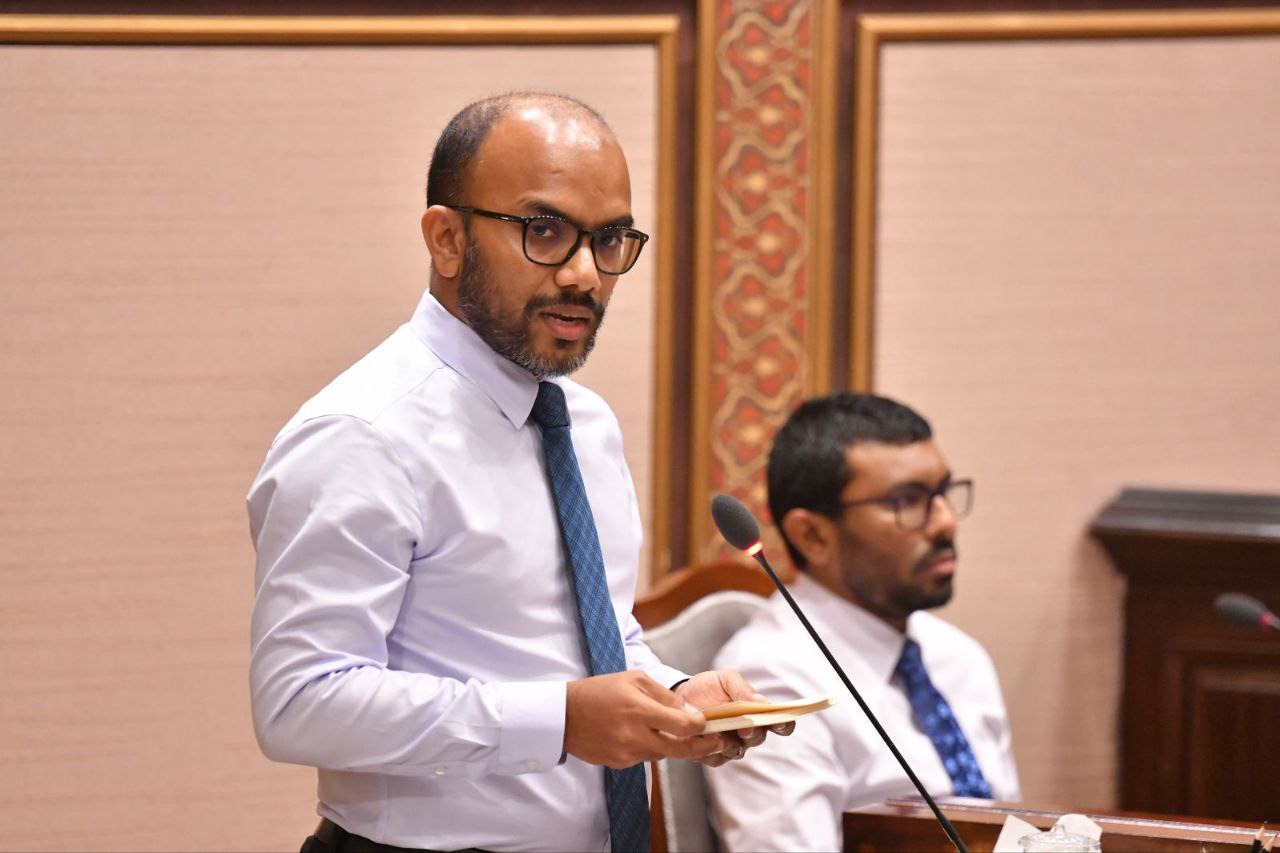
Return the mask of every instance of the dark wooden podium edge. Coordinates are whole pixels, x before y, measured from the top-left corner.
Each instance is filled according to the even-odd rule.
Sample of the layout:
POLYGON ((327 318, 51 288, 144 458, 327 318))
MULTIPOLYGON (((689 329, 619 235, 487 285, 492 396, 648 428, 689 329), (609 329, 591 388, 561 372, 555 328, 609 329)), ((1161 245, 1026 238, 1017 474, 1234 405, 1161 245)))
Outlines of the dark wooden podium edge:
MULTIPOLYGON (((1104 838, 1109 834, 1196 842, 1248 846, 1255 838, 1258 827, 1238 821, 1111 810, 1070 810, 997 801, 993 802, 950 797, 937 799, 939 807, 954 822, 1001 825, 1007 816, 1013 816, 1044 829, 1053 825, 1063 814, 1072 813, 1082 814, 1100 825, 1104 838)), ((932 815, 921 798, 912 796, 887 799, 882 803, 845 813, 916 818, 932 820, 932 815)))

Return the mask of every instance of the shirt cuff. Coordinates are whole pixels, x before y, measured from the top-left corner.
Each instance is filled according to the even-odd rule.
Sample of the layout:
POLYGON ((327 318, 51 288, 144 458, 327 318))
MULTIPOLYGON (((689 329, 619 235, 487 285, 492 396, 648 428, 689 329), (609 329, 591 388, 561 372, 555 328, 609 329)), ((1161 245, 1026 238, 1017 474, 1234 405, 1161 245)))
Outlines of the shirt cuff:
POLYGON ((562 756, 565 731, 567 684, 563 682, 508 682, 500 685, 502 724, 499 740, 496 773, 502 775, 513 775, 548 771, 556 766, 562 756))
POLYGON ((658 683, 670 689, 674 689, 679 683, 689 679, 690 675, 680 670, 660 664, 656 666, 649 667, 645 671, 648 676, 658 683))

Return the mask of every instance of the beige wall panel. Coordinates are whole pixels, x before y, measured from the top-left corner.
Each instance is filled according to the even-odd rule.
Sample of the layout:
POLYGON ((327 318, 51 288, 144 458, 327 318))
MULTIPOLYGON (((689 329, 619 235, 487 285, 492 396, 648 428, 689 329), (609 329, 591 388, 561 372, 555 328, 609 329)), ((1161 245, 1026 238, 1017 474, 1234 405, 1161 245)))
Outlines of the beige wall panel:
MULTIPOLYGON (((599 107, 614 124, 631 159, 636 222, 655 228, 656 50, 646 46, 329 48, 9 47, 0 49, 0 385, 0 569, 3 573, 0 708, 0 846, 6 849, 185 850, 294 850, 314 822, 314 771, 267 763, 254 744, 247 697, 248 626, 254 572, 243 498, 274 434, 305 399, 407 319, 427 281, 428 259, 417 228, 431 145, 447 118, 468 101, 495 91, 533 85, 572 93, 599 107)), ((610 399, 624 424, 629 456, 647 512, 652 388, 653 254, 619 286, 593 364, 582 376, 610 399)))
POLYGON ((895 43, 883 48, 878 218, 874 387, 916 405, 931 419, 954 470, 977 477, 977 508, 960 533, 961 570, 957 599, 944 613, 988 645, 1006 687, 1026 797, 1082 806, 1114 801, 1124 584, 1085 530, 1092 515, 1125 484, 1280 492, 1280 337, 1274 332, 1280 311, 1280 37, 980 43, 895 43))

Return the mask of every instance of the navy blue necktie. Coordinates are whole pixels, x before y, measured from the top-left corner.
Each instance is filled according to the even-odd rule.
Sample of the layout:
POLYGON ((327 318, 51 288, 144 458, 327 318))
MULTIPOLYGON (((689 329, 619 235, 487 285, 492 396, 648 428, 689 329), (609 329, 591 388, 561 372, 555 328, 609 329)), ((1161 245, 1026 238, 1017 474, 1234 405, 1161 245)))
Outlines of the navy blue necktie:
POLYGON ((919 646, 913 639, 907 639, 895 672, 903 679, 915 719, 932 741, 953 783, 954 795, 991 799, 992 793, 967 740, 946 700, 932 683, 924 666, 919 646))
MULTIPOLYGON (((555 383, 541 382, 531 415, 540 427, 547 470, 562 536, 570 567, 586 654, 592 676, 624 671, 626 664, 619 627, 609 594, 597 531, 573 448, 563 390, 555 383)), ((608 804, 612 850, 616 853, 648 853, 650 846, 649 809, 643 763, 621 770, 605 768, 605 785, 608 804)))

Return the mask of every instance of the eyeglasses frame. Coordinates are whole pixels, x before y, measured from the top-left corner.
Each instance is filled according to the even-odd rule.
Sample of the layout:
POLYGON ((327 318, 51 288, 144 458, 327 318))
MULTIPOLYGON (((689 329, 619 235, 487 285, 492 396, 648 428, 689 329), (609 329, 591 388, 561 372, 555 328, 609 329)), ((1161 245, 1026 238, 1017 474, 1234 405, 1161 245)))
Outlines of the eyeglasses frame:
POLYGON ((958 486, 965 486, 969 491, 969 502, 963 513, 956 513, 957 519, 964 518, 972 511, 974 486, 973 478, 948 479, 943 484, 927 493, 928 500, 922 523, 916 527, 906 527, 901 520, 900 496, 893 494, 870 498, 841 502, 840 506, 844 509, 873 504, 887 505, 893 507, 895 520, 899 528, 907 532, 916 532, 928 526, 935 500, 940 497, 948 503, 954 514, 957 510, 946 494, 958 486))
POLYGON ((503 221, 518 223, 522 224, 522 250, 527 260, 538 265, 554 267, 567 263, 580 248, 584 237, 589 237, 593 264, 601 274, 620 276, 630 271, 638 260, 649 238, 647 234, 629 226, 610 225, 595 229, 585 229, 564 217, 550 214, 540 214, 532 216, 517 216, 464 205, 442 205, 450 209, 503 221), (564 259, 558 262, 537 261, 530 256, 527 246, 529 225, 533 220, 551 219, 562 222, 578 230, 578 235, 564 259), (641 245, 630 262, 621 272, 610 272, 601 268, 597 259, 594 244, 594 237, 602 231, 620 229, 639 239, 641 245))

